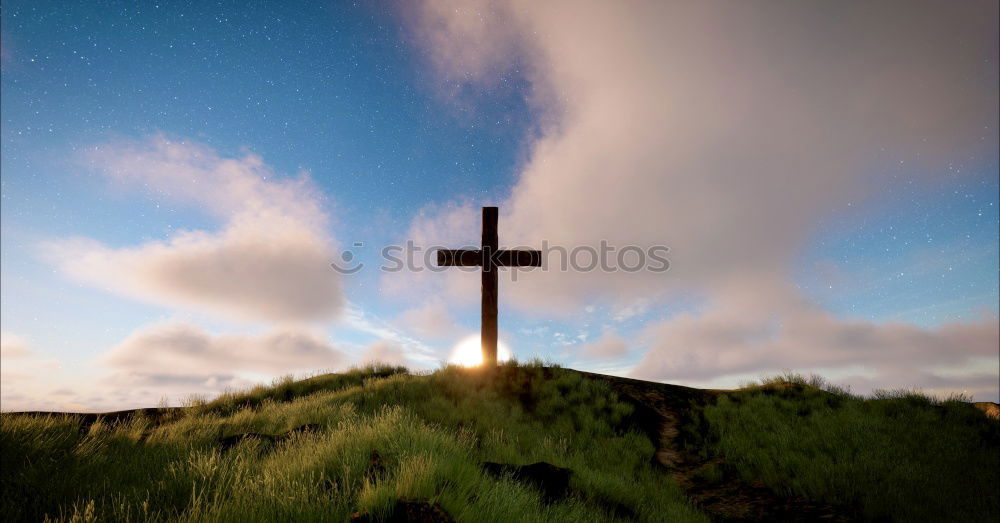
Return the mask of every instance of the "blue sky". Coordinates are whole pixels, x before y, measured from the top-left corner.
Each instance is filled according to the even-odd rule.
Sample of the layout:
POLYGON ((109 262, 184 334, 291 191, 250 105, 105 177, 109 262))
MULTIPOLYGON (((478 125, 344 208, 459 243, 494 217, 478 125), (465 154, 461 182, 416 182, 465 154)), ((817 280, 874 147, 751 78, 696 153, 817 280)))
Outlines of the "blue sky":
POLYGON ((984 166, 981 172, 962 179, 955 179, 937 191, 902 183, 880 195, 881 205, 866 205, 858 212, 850 210, 829 223, 803 255, 801 284, 821 303, 840 314, 858 316, 877 321, 899 320, 930 327, 961 318, 972 318, 997 311, 998 294, 996 277, 998 224, 997 219, 997 183, 995 167, 984 166), (839 266, 838 274, 820 272, 808 277, 809 268, 831 260, 839 266))
MULTIPOLYGON (((900 22, 887 15, 862 21, 851 5, 844 6, 845 27, 825 27, 821 37, 840 42, 854 30, 869 36, 840 51, 817 46, 774 59, 773 48, 804 36, 787 27, 820 23, 799 7, 750 27, 789 24, 772 33, 736 30, 723 36, 745 47, 739 60, 668 24, 668 16, 727 25, 737 14, 713 11, 666 13, 648 6, 587 6, 563 25, 546 10, 494 2, 451 12, 430 4, 281 3, 89 2, 76 5, 7 1, 2 10, 2 260, 0 302, 5 345, 4 408, 100 409, 137 405, 322 367, 334 369, 376 357, 428 369, 448 359, 457 343, 478 331, 477 277, 459 274, 386 275, 378 271, 380 248, 412 238, 443 243, 477 239, 479 205, 501 205, 501 241, 532 243, 549 237, 566 245, 592 244, 601 235, 620 244, 666 244, 677 257, 668 277, 530 274, 501 284, 501 338, 519 359, 541 357, 579 368, 692 384, 723 385, 786 368, 824 373, 864 391, 883 383, 996 398, 998 286, 998 179, 996 131, 996 25, 973 23, 996 8, 982 3, 944 14, 927 7, 900 22), (255 207, 295 216, 300 200, 321 210, 288 222, 333 262, 349 249, 366 268, 353 276, 335 275, 326 315, 273 317, 243 308, 195 288, 181 295, 145 279, 155 248, 128 258, 126 253, 150 245, 179 250, 183 230, 208 234, 202 249, 216 248, 249 210, 216 194, 232 189, 218 173, 226 159, 237 163, 255 207), (206 351, 205 361, 168 373, 154 372, 142 361, 169 361, 173 350, 206 351), (190 195, 168 184, 166 173, 189 168, 208 175, 203 194, 190 195), (963 41, 943 51, 913 35, 921 20, 947 18, 941 39, 963 41), (288 364, 270 360, 267 333, 280 331, 297 342, 288 364), (797 169, 754 156, 804 136, 814 140, 786 157, 797 169), (817 358, 784 353, 807 327, 816 327, 817 358), (814 63, 841 65, 850 77, 812 85, 814 63), (850 57, 900 51, 892 68, 870 69, 850 57), (722 347, 713 326, 735 316, 744 332, 722 347), (950 64, 953 81, 927 77, 927 90, 903 88, 942 64, 950 64), (596 51, 578 61, 601 19, 621 21, 593 38, 596 51), (921 364, 899 370, 884 362, 909 350, 921 364), (755 333, 764 325, 798 325, 761 343, 755 333), (735 312, 746 292, 762 298, 751 315, 735 312), (307 176, 310 188, 272 197, 299 175, 307 176), (781 74, 793 86, 792 101, 771 91, 781 74), (718 75, 742 77, 746 90, 727 92, 718 75), (722 257, 748 256, 745 264, 719 262, 705 254, 729 247, 722 257), (840 356, 834 339, 848 338, 858 345, 840 356), (593 218, 594 202, 607 202, 606 217, 593 218), (813 124, 828 114, 845 115, 829 126, 813 124), (841 80, 858 93, 842 99, 841 80), (713 374, 705 361, 725 362, 713 374), (812 316, 797 315, 805 302, 812 316)), ((282 284, 280 263, 262 274, 282 284)))

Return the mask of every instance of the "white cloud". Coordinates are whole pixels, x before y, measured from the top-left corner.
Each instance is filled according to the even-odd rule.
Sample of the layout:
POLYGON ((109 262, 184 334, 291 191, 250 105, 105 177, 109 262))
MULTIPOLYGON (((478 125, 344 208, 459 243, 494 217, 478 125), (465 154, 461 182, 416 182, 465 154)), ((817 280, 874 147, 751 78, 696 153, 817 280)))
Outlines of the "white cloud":
MULTIPOLYGON (((510 287, 515 305, 557 312, 595 295, 611 301, 661 297, 693 287, 697 291, 745 274, 785 275, 792 257, 821 220, 897 172, 900 159, 920 166, 903 174, 932 181, 944 165, 993 156, 997 124, 995 27, 982 22, 997 6, 973 2, 948 7, 919 1, 902 11, 885 4, 838 2, 835 16, 819 16, 816 3, 741 2, 738 6, 712 3, 510 2, 455 9, 427 1, 423 19, 430 53, 450 79, 472 74, 478 83, 500 79, 506 62, 468 68, 471 31, 486 44, 481 60, 491 60, 502 36, 523 39, 505 48, 525 50, 520 62, 528 69, 537 108, 551 117, 535 142, 509 199, 501 204, 501 242, 538 246, 544 238, 559 246, 597 245, 604 238, 616 245, 669 245, 672 270, 665 274, 535 272, 524 277, 532 284, 510 287), (496 32, 495 25, 517 27, 496 32)), ((436 229, 425 224, 432 216, 418 217, 419 230, 435 232, 434 241, 460 236, 476 238, 478 215, 442 206, 436 229)))
POLYGON ((328 319, 338 312, 343 302, 339 275, 328 266, 334 255, 333 240, 325 230, 328 222, 322 199, 304 174, 294 180, 278 177, 258 157, 226 158, 206 147, 156 136, 140 143, 117 143, 101 146, 87 156, 91 166, 117 182, 146 188, 158 198, 196 204, 226 220, 220 231, 180 231, 165 241, 153 241, 135 247, 113 248, 88 239, 70 239, 47 243, 44 251, 67 274, 79 280, 127 296, 180 309, 201 311, 229 318, 284 322, 328 319))
POLYGON ((59 364, 56 360, 43 356, 31 348, 25 338, 9 331, 0 331, 0 381, 5 385, 16 383, 20 384, 51 372, 59 368, 59 364))
POLYGON ((590 358, 603 359, 612 359, 622 357, 628 353, 628 344, 612 330, 604 333, 601 337, 576 349, 583 355, 590 358))
POLYGON ((5 411, 18 410, 32 410, 56 408, 61 404, 48 395, 41 392, 41 388, 51 385, 61 372, 61 364, 56 360, 45 356, 32 348, 24 337, 8 331, 0 331, 0 409, 5 411))
MULTIPOLYGON (((324 321, 338 315, 343 303, 341 280, 329 265, 335 254, 326 201, 304 172, 293 178, 278 175, 257 156, 226 157, 203 145, 153 136, 141 141, 119 141, 97 146, 83 156, 84 163, 122 190, 139 191, 158 203, 192 205, 223 222, 217 230, 181 230, 164 239, 116 248, 88 238, 68 238, 43 244, 43 253, 71 278, 132 298, 177 309, 272 325, 269 331, 260 335, 214 335, 187 323, 162 323, 141 328, 98 360, 114 373, 101 379, 66 377, 59 385, 73 383, 76 390, 87 391, 69 398, 75 406, 20 383, 16 394, 37 405, 95 409, 153 405, 165 394, 175 400, 194 393, 215 394, 228 387, 244 387, 281 374, 340 368, 345 360, 343 354, 303 326, 307 322, 324 321)), ((38 379, 40 369, 27 369, 22 375, 38 379)))
MULTIPOLYGON (((874 190, 900 176, 933 187, 952 166, 996 161, 997 127, 996 2, 907 2, 905 10, 891 3, 847 2, 536 2, 515 0, 497 3, 477 2, 454 10, 445 2, 425 2, 417 20, 428 54, 446 82, 478 87, 498 81, 516 64, 532 84, 531 103, 544 118, 509 197, 501 203, 500 241, 509 245, 598 246, 603 238, 615 245, 669 245, 671 268, 667 273, 531 272, 503 292, 516 307, 552 314, 574 314, 598 300, 621 312, 644 300, 652 310, 676 297, 709 304, 702 315, 686 315, 649 327, 663 341, 652 345, 645 376, 661 378, 680 376, 686 368, 705 377, 784 363, 789 353, 801 365, 849 363, 878 366, 897 356, 938 363, 961 360, 980 350, 991 331, 976 323, 925 329, 910 325, 875 325, 843 320, 799 304, 800 298, 786 291, 797 255, 822 221, 851 203, 857 209, 874 190), (762 299, 745 299, 746 282, 753 282, 762 299), (755 350, 774 355, 758 359, 755 350)), ((438 206, 414 220, 411 236, 433 243, 478 238, 478 210, 469 203, 438 206)), ((413 278, 404 283, 457 301, 476 294, 472 277, 434 274, 437 279, 413 278)))
POLYGON ((191 396, 213 397, 226 390, 241 390, 289 374, 300 377, 320 372, 337 372, 345 368, 349 358, 318 333, 296 327, 279 327, 257 334, 214 334, 187 323, 171 321, 146 326, 137 330, 91 364, 69 364, 64 368, 54 361, 33 354, 10 359, 4 356, 1 389, 3 410, 90 411, 94 412, 155 406, 165 397, 170 405, 178 405, 191 396))
POLYGON ((383 341, 401 348, 407 360, 417 367, 425 368, 433 366, 441 362, 444 358, 434 349, 422 341, 404 333, 398 328, 390 323, 369 314, 360 308, 349 304, 346 308, 343 316, 345 324, 354 329, 374 335, 383 341))
POLYGON ((174 141, 162 135, 153 135, 142 141, 118 141, 96 146, 84 154, 83 163, 125 188, 145 191, 149 196, 180 203, 193 203, 208 211, 228 220, 237 221, 241 218, 274 220, 279 223, 291 223, 308 228, 321 228, 328 220, 323 196, 313 185, 307 173, 303 172, 294 178, 279 176, 256 155, 249 152, 238 158, 225 157, 209 147, 187 140, 174 141))
MULTIPOLYGON (((907 369, 902 373, 885 372, 874 377, 862 376, 848 376, 835 381, 855 392, 866 392, 882 389, 902 388, 907 389, 915 388, 925 393, 941 398, 946 398, 953 394, 960 393, 971 396, 977 401, 1000 401, 1000 396, 997 391, 997 375, 988 371, 958 376, 949 376, 931 372, 923 372, 907 369)), ((995 361, 992 366, 995 370, 997 366, 995 361)))
POLYGON ((103 410, 157 405, 165 397, 172 406, 193 395, 212 397, 226 390, 239 390, 286 375, 304 376, 320 372, 334 372, 344 369, 348 359, 342 351, 334 347, 320 334, 299 328, 283 327, 256 334, 212 334, 194 325, 170 320, 140 328, 99 358, 96 363, 111 373, 84 387, 90 394, 77 396, 77 400, 88 410, 103 410))
POLYGON ((0 331, 0 358, 6 359, 16 359, 28 357, 31 353, 27 346, 27 342, 21 337, 11 332, 5 331, 0 331))
POLYGON ((450 315, 447 305, 443 300, 432 298, 420 305, 402 312, 396 319, 395 323, 405 330, 425 339, 439 340, 453 338, 464 331, 450 315))
POLYGON ((337 368, 344 363, 346 357, 320 336, 306 331, 290 329, 273 330, 261 335, 213 335, 193 325, 175 322, 168 322, 145 327, 135 332, 101 358, 103 364, 117 371, 160 380, 203 381, 241 375, 277 375, 337 368))
POLYGON ((478 248, 481 242, 481 210, 470 202, 460 204, 430 205, 421 210, 413 220, 404 238, 421 250, 413 253, 410 260, 405 260, 404 270, 382 273, 381 278, 381 289, 385 294, 406 300, 423 300, 427 296, 445 296, 450 303, 468 305, 478 303, 480 281, 479 270, 474 267, 455 267, 439 268, 436 264, 436 255, 432 252, 437 248, 459 249, 464 248, 478 248))
MULTIPOLYGON (((933 369, 939 366, 953 366, 985 361, 989 362, 968 374, 970 382, 982 382, 978 377, 996 371, 1000 332, 995 316, 968 323, 952 323, 930 329, 903 323, 879 323, 839 319, 800 298, 792 292, 774 293, 768 288, 748 284, 740 293, 727 293, 726 300, 711 303, 702 314, 683 314, 648 326, 639 341, 649 349, 632 373, 641 378, 695 384, 721 377, 752 377, 787 369, 804 372, 862 365, 877 376, 871 379, 849 379, 846 383, 855 384, 857 392, 868 392, 875 388, 941 386, 933 369)), ((962 378, 956 375, 949 383, 961 383, 962 378)))
POLYGON ((612 319, 618 322, 622 322, 632 318, 646 313, 649 309, 649 301, 645 299, 640 298, 629 304, 620 304, 616 306, 612 312, 612 319))
POLYGON ((313 320, 331 317, 339 310, 342 300, 340 281, 328 265, 333 250, 324 238, 307 230, 291 227, 280 228, 266 222, 248 223, 228 225, 222 232, 184 231, 177 233, 168 241, 147 243, 134 248, 111 248, 90 240, 61 241, 47 245, 47 255, 57 260, 65 273, 79 280, 131 297, 153 303, 210 313, 227 318, 270 321, 313 320))
POLYGON ((360 364, 379 363, 403 366, 408 367, 412 365, 406 356, 402 347, 396 343, 385 340, 377 340, 368 346, 361 355, 358 360, 360 364))

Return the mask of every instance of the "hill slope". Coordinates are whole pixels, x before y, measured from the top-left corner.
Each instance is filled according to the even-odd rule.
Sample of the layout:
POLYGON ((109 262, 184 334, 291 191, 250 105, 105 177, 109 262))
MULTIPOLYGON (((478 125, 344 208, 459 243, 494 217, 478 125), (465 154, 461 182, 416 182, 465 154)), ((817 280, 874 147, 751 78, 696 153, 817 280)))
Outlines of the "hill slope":
POLYGON ((868 400, 821 388, 794 377, 743 391, 708 391, 531 365, 509 364, 491 380, 456 367, 426 375, 411 375, 401 368, 378 367, 278 383, 179 409, 148 409, 103 415, 47 415, 3 414, 0 419, 2 461, 0 511, 6 520, 321 520, 326 521, 400 519, 479 521, 606 521, 610 519, 650 521, 833 519, 911 519, 916 510, 947 520, 990 518, 999 513, 1000 425, 961 401, 939 404, 909 393, 868 400))

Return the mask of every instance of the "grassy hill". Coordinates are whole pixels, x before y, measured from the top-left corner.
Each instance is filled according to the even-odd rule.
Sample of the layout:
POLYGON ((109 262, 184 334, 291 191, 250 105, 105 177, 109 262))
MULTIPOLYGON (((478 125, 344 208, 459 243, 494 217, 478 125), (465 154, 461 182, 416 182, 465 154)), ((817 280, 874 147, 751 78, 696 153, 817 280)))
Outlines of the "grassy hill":
POLYGON ((104 415, 0 414, 0 516, 5 520, 115 521, 122 520, 271 521, 309 520, 606 521, 614 519, 644 521, 772 520, 777 519, 988 520, 1000 517, 1000 424, 961 400, 940 402, 905 392, 864 399, 792 375, 739 391, 709 391, 596 375, 535 364, 506 364, 491 379, 453 366, 420 376, 400 368, 372 367, 295 382, 288 380, 176 409, 149 409, 104 415))

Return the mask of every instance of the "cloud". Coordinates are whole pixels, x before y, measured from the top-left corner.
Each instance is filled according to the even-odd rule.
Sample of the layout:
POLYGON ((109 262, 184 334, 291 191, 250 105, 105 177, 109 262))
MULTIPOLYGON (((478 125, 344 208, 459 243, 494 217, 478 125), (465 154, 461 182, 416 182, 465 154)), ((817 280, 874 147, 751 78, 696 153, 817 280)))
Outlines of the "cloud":
POLYGON ((470 202, 452 203, 440 205, 431 204, 420 210, 413 220, 405 236, 406 240, 422 250, 413 252, 400 271, 386 271, 381 274, 381 289, 386 294, 401 299, 411 300, 424 299, 428 296, 445 295, 450 303, 472 304, 477 302, 481 282, 478 269, 474 267, 457 267, 439 268, 436 264, 436 255, 431 253, 438 248, 458 249, 463 248, 478 248, 481 243, 481 209, 470 202))
POLYGON ((358 360, 360 364, 379 363, 410 367, 412 364, 406 356, 402 347, 394 342, 383 340, 378 340, 367 347, 358 360))
POLYGON ((914 372, 908 369, 906 373, 882 373, 875 377, 861 376, 850 376, 838 379, 838 384, 845 386, 856 392, 866 392, 880 389, 903 388, 917 388, 922 392, 942 398, 946 398, 955 393, 960 393, 972 396, 976 401, 1000 401, 1000 396, 997 391, 997 376, 988 372, 970 374, 961 376, 951 376, 928 372, 914 372), (906 385, 894 387, 886 385, 886 382, 906 385))
MULTIPOLYGON (((840 2, 833 8, 812 2, 743 2, 736 6, 715 3, 509 2, 498 7, 445 8, 437 2, 426 3, 424 30, 433 34, 424 43, 440 68, 474 75, 480 83, 499 78, 496 68, 466 67, 476 46, 463 46, 485 12, 504 17, 493 24, 518 26, 499 34, 524 39, 511 48, 522 48, 536 106, 551 118, 532 148, 509 199, 502 204, 501 241, 516 244, 596 245, 603 238, 617 245, 670 245, 672 268, 667 274, 532 273, 531 285, 515 286, 509 291, 518 306, 561 310, 563 296, 578 304, 594 294, 610 299, 663 296, 689 286, 699 290, 735 275, 785 273, 790 259, 820 220, 853 199, 860 199, 901 161, 918 165, 906 174, 933 180, 939 166, 996 155, 996 23, 982 21, 997 10, 995 4, 970 2, 955 7, 918 1, 902 11, 889 4, 840 2)), ((496 33, 487 26, 479 36, 486 42, 482 60, 494 57, 496 33)))
POLYGON ((822 311, 769 310, 768 317, 746 317, 740 309, 731 314, 714 308, 700 315, 684 314, 649 326, 642 337, 650 348, 634 372, 635 376, 661 380, 709 379, 718 376, 756 374, 785 368, 804 369, 843 367, 861 363, 873 369, 919 368, 944 364, 959 364, 972 359, 997 357, 998 334, 996 318, 978 322, 952 323, 936 328, 925 328, 903 323, 879 324, 857 320, 842 320, 822 311))
POLYGON ((91 397, 78 397, 78 401, 90 410, 116 409, 156 405, 165 398, 173 406, 194 395, 212 397, 226 390, 242 390, 277 377, 288 375, 304 376, 318 372, 335 372, 344 368, 348 359, 342 351, 333 346, 320 334, 296 327, 279 327, 257 334, 214 334, 192 324, 176 321, 169 321, 142 327, 96 360, 98 366, 110 372, 83 388, 91 392, 91 397))
POLYGON ((395 323, 399 325, 404 329, 424 339, 449 339, 461 333, 462 329, 451 316, 446 303, 439 299, 432 298, 419 306, 406 310, 397 317, 395 323))
POLYGON ((592 342, 583 345, 577 349, 581 354, 589 358, 604 359, 611 359, 618 358, 627 354, 628 348, 627 342, 613 332, 606 332, 602 337, 592 342))
MULTIPOLYGON (((476 2, 454 10, 445 2, 424 2, 417 22, 425 50, 446 83, 461 82, 474 89, 500 80, 515 66, 531 84, 530 100, 540 117, 540 132, 532 141, 509 197, 500 203, 500 241, 508 245, 598 246, 603 238, 615 245, 669 246, 671 269, 665 273, 533 271, 503 290, 513 306, 550 315, 577 315, 587 304, 601 301, 622 312, 641 302, 651 311, 675 299, 707 304, 703 312, 656 321, 649 329, 651 351, 640 371, 647 377, 713 376, 789 363, 887 366, 892 358, 913 357, 928 364, 961 361, 990 342, 990 325, 956 324, 929 330, 910 325, 878 325, 839 319, 809 306, 787 287, 797 255, 824 221, 849 205, 859 209, 876 190, 901 178, 932 186, 951 173, 946 167, 991 164, 997 160, 997 4, 993 2, 906 2, 906 10, 891 2, 543 2, 476 2), (764 298, 746 299, 748 281, 764 298)), ((476 236, 479 222, 473 202, 437 206, 415 219, 410 233, 432 243, 476 236)), ((461 274, 442 279, 412 279, 410 283, 453 300, 463 299, 475 282, 461 274)))
POLYGON ((642 298, 640 298, 629 304, 618 304, 614 309, 611 316, 614 321, 622 322, 634 317, 642 315, 648 312, 649 306, 649 301, 642 298))
POLYGON ((14 333, 7 331, 0 331, 0 372, 0 380, 6 384, 28 381, 35 377, 49 373, 59 368, 58 361, 42 356, 30 348, 26 339, 14 333))
POLYGON ((0 409, 5 411, 18 410, 33 410, 57 408, 61 403, 53 400, 49 395, 42 393, 39 389, 50 385, 61 375, 61 364, 56 360, 45 356, 33 349, 25 338, 9 331, 0 331, 0 409))
POLYGON ((64 241, 47 246, 48 256, 58 260, 65 273, 79 280, 131 297, 153 303, 205 312, 228 318, 271 321, 312 320, 332 317, 342 305, 341 287, 336 273, 328 266, 332 248, 324 238, 307 230, 277 227, 267 222, 231 224, 220 233, 181 231, 165 242, 151 242, 134 248, 111 248, 90 240, 64 241))
MULTIPOLYGON (((858 385, 858 392, 867 392, 875 388, 924 386, 940 388, 944 381, 932 379, 937 374, 930 369, 940 366, 979 365, 979 370, 970 374, 968 379, 976 382, 980 374, 988 374, 997 369, 997 348, 1000 344, 1000 328, 995 316, 973 322, 951 323, 935 328, 925 328, 903 323, 880 323, 838 318, 803 300, 793 292, 775 293, 768 287, 748 285, 741 292, 728 294, 726 300, 712 303, 700 314, 687 313, 649 325, 639 339, 648 349, 632 373, 638 378, 691 383, 727 376, 757 376, 785 369, 808 372, 818 369, 849 368, 860 364, 879 377, 872 379, 851 379, 845 383, 858 385)), ((961 384, 963 378, 955 377, 950 383, 961 384)), ((996 375, 991 393, 996 394, 996 375)))
POLYGON ((404 333, 396 326, 353 305, 349 305, 345 308, 344 317, 345 324, 356 330, 370 334, 384 341, 402 349, 407 360, 412 363, 411 367, 416 366, 422 368, 432 367, 442 361, 442 355, 436 350, 419 339, 415 338, 404 333))
POLYGON ((352 358, 318 334, 298 328, 279 328, 258 334, 213 334, 191 324, 173 321, 143 327, 98 359, 98 364, 111 372, 88 388, 95 395, 79 400, 90 410, 100 410, 150 406, 166 401, 172 405, 182 404, 187 397, 196 396, 211 398, 227 390, 243 390, 275 378, 289 374, 301 377, 321 372, 340 372, 350 363, 364 364, 377 362, 412 367, 413 363, 400 343, 389 340, 378 340, 367 346, 359 357, 352 358))
POLYGON ((138 143, 114 143, 99 147, 86 156, 90 165, 115 182, 152 191, 159 199, 195 204, 226 221, 220 231, 180 231, 165 241, 155 241, 132 247, 114 248, 86 238, 65 239, 45 245, 44 252, 67 274, 76 279, 127 296, 152 303, 209 313, 228 318, 276 322, 322 320, 334 316, 342 306, 341 281, 328 264, 333 257, 333 240, 325 230, 328 222, 321 198, 304 174, 292 180, 279 177, 255 155, 226 159, 207 147, 185 142, 173 142, 159 135, 138 143))
POLYGON ((417 32, 417 37, 435 50, 429 57, 439 72, 446 75, 445 81, 450 84, 483 81, 492 73, 514 67, 517 55, 527 50, 521 47, 524 35, 520 34, 523 28, 521 24, 508 22, 518 15, 512 3, 481 0, 456 4, 445 2, 424 2, 419 8, 407 13, 416 17, 412 26, 417 32))
POLYGON ((6 331, 0 331, 0 358, 7 359, 15 359, 24 358, 30 356, 31 352, 27 347, 27 342, 21 337, 13 333, 6 331))
POLYGON ((171 140, 162 135, 154 135, 140 141, 116 141, 93 147, 83 155, 83 163, 124 188, 144 190, 148 195, 174 202, 198 204, 203 209, 227 220, 252 219, 272 220, 278 223, 289 223, 308 228, 322 228, 328 221, 322 194, 313 185, 307 173, 303 172, 294 178, 280 177, 256 155, 249 152, 238 158, 225 157, 209 147, 187 140, 171 140))
POLYGON ((278 329, 259 335, 212 335, 197 327, 186 323, 168 322, 145 327, 135 332, 101 358, 103 364, 117 371, 139 375, 152 382, 204 382, 213 378, 227 380, 236 375, 257 374, 275 376, 283 374, 341 367, 345 360, 345 356, 319 336, 305 331, 289 329, 278 329))

